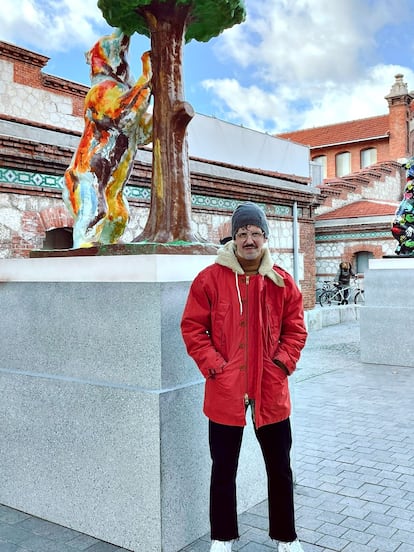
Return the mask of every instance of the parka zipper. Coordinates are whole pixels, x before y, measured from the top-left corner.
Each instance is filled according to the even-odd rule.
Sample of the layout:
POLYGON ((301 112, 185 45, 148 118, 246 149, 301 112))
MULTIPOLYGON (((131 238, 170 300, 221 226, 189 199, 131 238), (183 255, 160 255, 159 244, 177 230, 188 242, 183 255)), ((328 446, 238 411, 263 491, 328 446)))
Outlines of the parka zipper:
POLYGON ((249 403, 248 388, 248 339, 249 335, 248 328, 249 324, 248 323, 249 317, 248 296, 248 292, 249 280, 250 278, 247 274, 246 279, 246 289, 245 312, 245 391, 244 399, 246 408, 249 403))

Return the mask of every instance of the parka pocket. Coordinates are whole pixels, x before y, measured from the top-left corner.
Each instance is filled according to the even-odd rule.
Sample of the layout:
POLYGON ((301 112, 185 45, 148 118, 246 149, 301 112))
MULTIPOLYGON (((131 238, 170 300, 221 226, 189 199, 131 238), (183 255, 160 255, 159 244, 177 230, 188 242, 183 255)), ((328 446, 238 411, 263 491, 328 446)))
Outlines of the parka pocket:
POLYGON ((216 349, 223 357, 226 362, 228 361, 227 335, 225 330, 226 326, 226 320, 229 315, 230 308, 231 306, 229 302, 219 301, 214 311, 214 314, 212 318, 212 326, 213 330, 212 335, 213 344, 216 349))
POLYGON ((223 366, 223 371, 215 374, 213 378, 209 379, 207 383, 212 388, 214 393, 226 398, 234 397, 239 392, 240 386, 240 370, 234 362, 229 362, 223 366))
POLYGON ((279 316, 273 312, 269 305, 266 305, 266 337, 265 341, 266 347, 266 352, 270 359, 274 358, 278 345, 280 336, 281 322, 279 316))
POLYGON ((289 400, 288 377, 281 367, 278 366, 269 360, 265 360, 262 381, 262 404, 265 405, 272 410, 285 407, 289 400))
POLYGON ((214 413, 216 419, 225 419, 232 416, 237 412, 240 417, 243 413, 243 394, 241 391, 240 370, 235 364, 231 362, 224 366, 223 372, 218 373, 212 378, 207 379, 205 383, 205 403, 209 412, 214 413))

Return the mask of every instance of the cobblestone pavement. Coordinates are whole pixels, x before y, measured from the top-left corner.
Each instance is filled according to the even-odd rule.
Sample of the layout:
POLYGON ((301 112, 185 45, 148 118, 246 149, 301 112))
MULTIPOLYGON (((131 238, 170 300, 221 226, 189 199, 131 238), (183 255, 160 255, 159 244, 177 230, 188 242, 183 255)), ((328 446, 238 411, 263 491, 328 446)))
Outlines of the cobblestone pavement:
MULTIPOLYGON (((294 423, 296 485, 295 490, 297 530, 305 552, 414 552, 414 409, 413 404, 414 368, 364 364, 359 361, 359 322, 348 322, 311 332, 293 381, 294 423)), ((120 548, 0 505, 0 552, 127 552, 120 548)), ((250 552, 270 552, 278 547, 269 538, 267 532, 267 505, 265 501, 239 516, 241 539, 232 546, 235 551, 250 552)), ((208 552, 210 547, 209 536, 205 536, 185 548, 181 552, 208 552)))

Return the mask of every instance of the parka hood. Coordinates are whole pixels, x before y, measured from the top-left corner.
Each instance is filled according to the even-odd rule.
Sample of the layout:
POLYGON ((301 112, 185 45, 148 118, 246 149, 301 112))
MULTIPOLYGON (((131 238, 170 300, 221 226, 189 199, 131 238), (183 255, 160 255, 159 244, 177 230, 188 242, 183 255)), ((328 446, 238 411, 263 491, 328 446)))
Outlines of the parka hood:
MULTIPOLYGON (((234 241, 230 241, 218 250, 217 257, 215 262, 232 270, 236 275, 243 275, 244 271, 237 259, 235 252, 235 246, 234 241)), ((280 287, 285 287, 284 279, 279 273, 274 270, 274 262, 267 247, 264 246, 262 260, 258 272, 263 276, 268 278, 280 287)))

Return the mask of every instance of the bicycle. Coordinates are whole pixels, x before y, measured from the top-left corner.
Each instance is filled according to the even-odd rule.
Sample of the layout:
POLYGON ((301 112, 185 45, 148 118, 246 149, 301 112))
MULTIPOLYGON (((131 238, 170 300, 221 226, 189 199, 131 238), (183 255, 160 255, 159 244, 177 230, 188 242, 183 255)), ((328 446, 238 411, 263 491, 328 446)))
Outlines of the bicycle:
POLYGON ((319 301, 320 296, 323 292, 328 290, 331 288, 332 282, 329 280, 323 280, 322 283, 322 285, 318 284, 316 290, 316 300, 319 301))
POLYGON ((345 298, 345 289, 350 290, 350 287, 341 287, 338 283, 334 282, 330 282, 328 287, 320 294, 319 298, 319 302, 322 307, 326 305, 331 306, 332 304, 336 305, 340 305, 345 304, 348 302, 345 298))
POLYGON ((364 290, 360 287, 359 282, 357 277, 354 277, 351 285, 347 286, 342 286, 336 282, 324 281, 323 290, 319 296, 319 302, 322 307, 326 305, 346 305, 353 301, 353 303, 360 305, 365 303, 364 294, 364 290))

